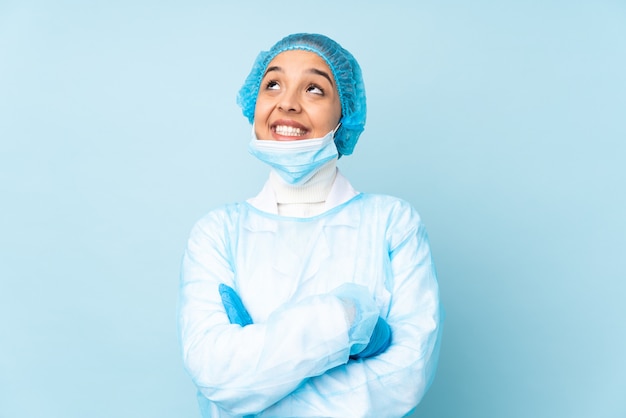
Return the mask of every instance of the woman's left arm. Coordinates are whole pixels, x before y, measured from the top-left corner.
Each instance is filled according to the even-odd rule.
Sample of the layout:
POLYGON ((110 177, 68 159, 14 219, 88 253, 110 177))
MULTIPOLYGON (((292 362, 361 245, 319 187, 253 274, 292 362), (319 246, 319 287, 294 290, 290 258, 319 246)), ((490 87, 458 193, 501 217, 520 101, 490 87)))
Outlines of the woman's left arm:
POLYGON ((287 416, 291 413, 296 413, 300 416, 326 416, 357 417, 403 416, 411 412, 421 400, 433 380, 437 362, 441 332, 440 307, 437 281, 426 231, 416 212, 412 208, 402 214, 390 227, 397 231, 397 235, 391 234, 389 255, 391 274, 391 289, 392 297, 389 313, 386 319, 392 330, 392 343, 385 352, 375 357, 353 361, 333 369, 320 376, 309 379, 295 391, 265 411, 261 416, 287 416))

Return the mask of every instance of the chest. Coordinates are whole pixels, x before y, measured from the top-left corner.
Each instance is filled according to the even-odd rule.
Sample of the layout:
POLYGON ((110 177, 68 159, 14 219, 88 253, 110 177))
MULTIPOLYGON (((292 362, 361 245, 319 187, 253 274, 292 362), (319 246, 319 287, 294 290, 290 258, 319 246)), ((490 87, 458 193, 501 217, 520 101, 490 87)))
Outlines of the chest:
POLYGON ((343 283, 349 282, 366 286, 383 310, 388 306, 390 295, 387 289, 390 279, 388 244, 383 233, 372 226, 332 225, 322 222, 286 222, 276 224, 272 229, 252 231, 244 228, 240 230, 233 256, 235 275, 239 291, 252 316, 257 320, 263 321, 272 312, 286 303, 296 303, 301 299, 309 296, 328 293, 343 283))

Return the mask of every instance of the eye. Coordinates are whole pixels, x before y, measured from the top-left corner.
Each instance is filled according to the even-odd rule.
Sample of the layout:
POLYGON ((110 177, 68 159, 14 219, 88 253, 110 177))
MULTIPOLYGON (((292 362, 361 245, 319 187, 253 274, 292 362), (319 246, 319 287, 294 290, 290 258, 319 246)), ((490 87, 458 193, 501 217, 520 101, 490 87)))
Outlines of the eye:
POLYGON ((319 95, 324 95, 324 90, 320 87, 318 85, 312 84, 308 87, 307 88, 307 92, 319 95))
POLYGON ((271 80, 266 83, 266 89, 269 90, 277 90, 280 88, 279 83, 273 80, 271 80))

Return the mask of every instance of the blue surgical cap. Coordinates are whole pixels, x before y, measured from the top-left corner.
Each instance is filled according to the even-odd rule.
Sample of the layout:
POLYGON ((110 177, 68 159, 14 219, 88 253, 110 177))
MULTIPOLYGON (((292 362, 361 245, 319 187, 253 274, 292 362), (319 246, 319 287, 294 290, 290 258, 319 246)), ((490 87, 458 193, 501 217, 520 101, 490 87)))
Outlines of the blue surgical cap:
POLYGON ((237 102, 242 109, 243 115, 248 118, 249 122, 253 123, 257 96, 262 78, 267 67, 271 60, 282 52, 290 50, 304 50, 313 52, 323 58, 331 70, 336 83, 342 110, 341 125, 335 135, 335 143, 340 154, 345 155, 351 154, 364 127, 366 119, 366 101, 365 90, 360 67, 353 55, 343 48, 336 42, 324 35, 302 33, 289 35, 278 42, 268 51, 262 51, 258 56, 249 74, 239 92, 237 102))

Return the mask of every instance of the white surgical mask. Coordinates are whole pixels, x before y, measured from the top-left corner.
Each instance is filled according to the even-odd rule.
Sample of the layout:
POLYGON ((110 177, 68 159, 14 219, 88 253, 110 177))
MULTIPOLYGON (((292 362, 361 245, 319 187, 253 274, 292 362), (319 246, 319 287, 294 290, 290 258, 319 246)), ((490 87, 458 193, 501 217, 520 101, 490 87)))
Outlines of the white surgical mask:
POLYGON ((263 162, 269 165, 288 183, 292 185, 302 184, 311 178, 319 168, 329 161, 339 156, 334 140, 334 135, 337 128, 321 138, 288 141, 262 140, 257 140, 253 126, 252 139, 249 145, 249 152, 263 162))

